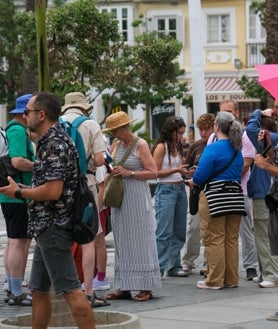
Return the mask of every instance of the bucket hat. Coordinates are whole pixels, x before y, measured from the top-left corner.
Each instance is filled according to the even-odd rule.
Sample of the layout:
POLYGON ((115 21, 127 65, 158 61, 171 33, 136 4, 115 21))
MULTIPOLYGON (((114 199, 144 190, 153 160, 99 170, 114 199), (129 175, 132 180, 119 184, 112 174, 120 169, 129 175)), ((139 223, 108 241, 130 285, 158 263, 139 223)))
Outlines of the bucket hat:
POLYGON ((117 112, 108 116, 105 121, 106 125, 107 128, 106 128, 102 130, 103 132, 110 131, 111 131, 117 128, 128 124, 137 120, 138 119, 130 119, 126 113, 122 111, 118 111, 120 112, 117 112))
POLYGON ((32 96, 32 94, 26 94, 22 96, 21 96, 16 99, 16 108, 10 111, 9 113, 14 114, 23 114, 26 108, 28 102, 32 96))
POLYGON ((83 109, 88 110, 93 107, 93 105, 86 102, 86 99, 84 95, 80 92, 72 92, 65 95, 65 105, 61 107, 63 112, 67 110, 69 108, 79 108, 83 109))

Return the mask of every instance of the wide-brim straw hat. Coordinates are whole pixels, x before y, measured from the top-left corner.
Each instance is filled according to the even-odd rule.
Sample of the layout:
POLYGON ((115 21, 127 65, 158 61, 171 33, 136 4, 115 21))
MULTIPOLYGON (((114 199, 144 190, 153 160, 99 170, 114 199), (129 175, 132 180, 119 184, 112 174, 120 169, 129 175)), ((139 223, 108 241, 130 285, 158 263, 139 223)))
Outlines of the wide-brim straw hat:
POLYGON ((65 104, 66 105, 62 106, 62 112, 64 112, 69 108, 79 108, 87 110, 91 109, 93 106, 93 105, 87 102, 85 96, 80 92, 72 92, 65 95, 65 104))
POLYGON ((106 125, 106 128, 101 131, 104 132, 111 131, 122 126, 124 126, 128 124, 137 120, 138 119, 130 119, 126 113, 122 111, 118 111, 120 112, 117 112, 108 116, 105 121, 106 125))

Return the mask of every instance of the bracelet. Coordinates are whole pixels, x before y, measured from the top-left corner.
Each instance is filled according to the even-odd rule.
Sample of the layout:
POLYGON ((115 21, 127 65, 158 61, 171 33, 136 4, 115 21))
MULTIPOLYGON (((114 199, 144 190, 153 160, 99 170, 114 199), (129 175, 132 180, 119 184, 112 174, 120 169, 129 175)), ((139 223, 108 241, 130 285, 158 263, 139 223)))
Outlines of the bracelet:
POLYGON ((133 171, 131 171, 130 178, 135 178, 135 172, 133 171))
POLYGON ((14 193, 15 198, 19 199, 23 199, 22 194, 22 188, 18 188, 15 193, 15 195, 14 193))

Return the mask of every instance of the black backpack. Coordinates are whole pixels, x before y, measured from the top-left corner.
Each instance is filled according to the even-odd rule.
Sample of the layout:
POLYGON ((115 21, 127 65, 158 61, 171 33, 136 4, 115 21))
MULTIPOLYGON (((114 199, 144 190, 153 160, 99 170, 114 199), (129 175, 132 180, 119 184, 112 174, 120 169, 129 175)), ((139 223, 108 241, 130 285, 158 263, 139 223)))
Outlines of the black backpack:
POLYGON ((99 222, 98 214, 98 210, 93 193, 89 188, 85 174, 87 170, 88 162, 87 160, 82 137, 77 130, 78 126, 84 121, 89 119, 81 115, 78 119, 74 120, 75 124, 60 120, 61 125, 73 142, 78 152, 79 157, 78 170, 79 171, 78 178, 78 183, 74 195, 73 218, 72 230, 73 232, 73 240, 79 244, 87 244, 94 240, 95 236, 97 235, 99 222))
POLYGON ((75 192, 74 198, 73 217, 73 238, 76 243, 81 244, 85 244, 89 243, 93 241, 98 231, 98 222, 99 224, 98 215, 98 209, 92 192, 88 186, 86 177, 83 173, 79 172, 78 183, 77 188, 75 192))

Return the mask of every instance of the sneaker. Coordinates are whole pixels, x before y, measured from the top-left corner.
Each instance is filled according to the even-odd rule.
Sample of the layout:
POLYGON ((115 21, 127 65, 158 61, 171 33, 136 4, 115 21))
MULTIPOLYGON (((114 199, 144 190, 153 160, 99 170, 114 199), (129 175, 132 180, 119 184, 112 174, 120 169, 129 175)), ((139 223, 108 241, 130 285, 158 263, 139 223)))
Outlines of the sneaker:
POLYGON ((223 288, 215 286, 210 286, 206 285, 204 281, 198 281, 197 283, 197 287, 201 289, 206 289, 215 290, 219 290, 223 288))
POLYGON ((275 312, 275 313, 266 317, 267 320, 274 321, 278 321, 278 312, 275 312))
POLYGON ((167 273, 167 276, 170 277, 186 277, 188 276, 188 272, 187 274, 184 270, 178 270, 172 273, 167 273))
POLYGON ((110 285, 109 281, 107 277, 102 281, 98 280, 98 279, 96 276, 93 281, 93 291, 104 290, 108 290, 110 289, 110 285))
POLYGON ((255 268, 248 268, 246 271, 246 280, 249 281, 253 281, 254 276, 255 277, 259 277, 258 276, 257 272, 255 268))
POLYGON ((192 273, 192 267, 189 267, 185 265, 183 267, 183 271, 188 274, 192 273))
POLYGON ((261 283, 263 281, 261 276, 257 276, 259 277, 253 277, 253 282, 257 283, 261 283))
POLYGON ((263 288, 273 288, 278 286, 278 285, 275 284, 275 283, 268 281, 263 281, 259 283, 259 286, 263 288))

